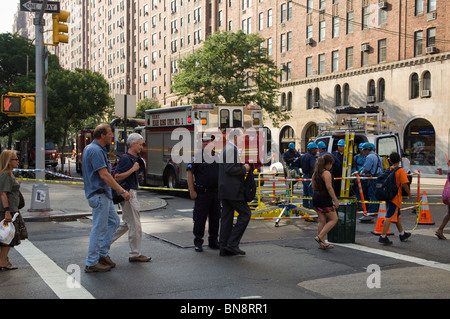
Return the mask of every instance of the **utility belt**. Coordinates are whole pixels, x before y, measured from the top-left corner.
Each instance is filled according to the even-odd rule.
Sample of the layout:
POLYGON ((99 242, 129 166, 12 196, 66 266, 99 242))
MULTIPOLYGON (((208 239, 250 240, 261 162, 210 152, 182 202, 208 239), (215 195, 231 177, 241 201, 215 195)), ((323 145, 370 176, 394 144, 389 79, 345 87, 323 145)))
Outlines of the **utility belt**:
POLYGON ((194 183, 194 188, 197 193, 216 193, 218 192, 218 188, 208 188, 202 185, 201 185, 194 183))

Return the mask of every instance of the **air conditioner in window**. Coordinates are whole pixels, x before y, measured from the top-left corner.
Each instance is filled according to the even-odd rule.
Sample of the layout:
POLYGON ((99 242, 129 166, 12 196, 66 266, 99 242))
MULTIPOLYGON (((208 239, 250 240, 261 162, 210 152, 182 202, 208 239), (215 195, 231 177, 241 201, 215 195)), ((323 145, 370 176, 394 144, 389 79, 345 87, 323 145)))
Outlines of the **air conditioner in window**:
POLYGON ((375 96, 368 96, 367 98, 367 102, 370 103, 374 103, 376 99, 375 100, 375 96))
POLYGON ((362 44, 361 47, 361 51, 364 52, 369 51, 370 47, 369 44, 362 44))
POLYGON ((284 70, 285 68, 285 64, 283 63, 284 64, 280 64, 279 69, 280 70, 284 70))
POLYGON ((306 38, 305 41, 305 45, 311 45, 312 43, 312 38, 308 37, 310 38, 306 38))
POLYGON ((382 1, 378 3, 378 8, 381 9, 387 9, 387 3, 386 1, 382 1))
POLYGON ((435 20, 437 17, 437 12, 435 11, 436 12, 431 12, 427 14, 427 21, 435 20))
POLYGON ((431 95, 431 91, 429 90, 421 90, 421 97, 430 97, 431 95))
POLYGON ((426 47, 426 54, 431 54, 436 53, 436 47, 434 46, 428 46, 430 47, 426 47))
POLYGON ((320 106, 319 102, 313 102, 313 108, 316 109, 320 107, 320 106))

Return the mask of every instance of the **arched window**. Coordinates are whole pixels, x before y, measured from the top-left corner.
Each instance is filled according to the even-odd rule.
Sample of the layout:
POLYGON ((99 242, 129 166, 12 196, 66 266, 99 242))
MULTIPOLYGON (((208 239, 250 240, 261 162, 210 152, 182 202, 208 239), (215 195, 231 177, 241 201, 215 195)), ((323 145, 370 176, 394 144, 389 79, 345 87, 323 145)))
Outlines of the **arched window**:
POLYGON ((286 107, 286 95, 287 94, 283 93, 281 95, 281 105, 284 110, 286 107))
POLYGON ((423 88, 421 89, 426 90, 431 90, 431 75, 429 71, 425 71, 423 74, 422 82, 423 88))
POLYGON ((344 97, 343 104, 345 105, 349 105, 349 86, 346 82, 343 87, 344 97))
POLYGON ((340 85, 336 85, 335 90, 335 106, 340 106, 342 105, 341 92, 341 87, 340 85))
POLYGON ((371 96, 375 96, 375 82, 374 80, 370 80, 368 84, 368 94, 366 95, 371 96))
POLYGON ((312 89, 308 89, 307 92, 307 109, 311 109, 313 106, 313 98, 312 89))
POLYGON ((381 102, 385 100, 385 82, 384 78, 380 78, 378 82, 378 101, 381 102))
POLYGON ((319 88, 315 88, 314 93, 314 102, 319 102, 320 100, 320 90, 319 88))
POLYGON ((292 109, 292 92, 288 92, 287 97, 287 102, 286 109, 287 111, 291 111, 292 109))
POLYGON ((413 99, 418 98, 419 96, 419 78, 417 74, 418 73, 413 73, 410 79, 410 98, 413 99))

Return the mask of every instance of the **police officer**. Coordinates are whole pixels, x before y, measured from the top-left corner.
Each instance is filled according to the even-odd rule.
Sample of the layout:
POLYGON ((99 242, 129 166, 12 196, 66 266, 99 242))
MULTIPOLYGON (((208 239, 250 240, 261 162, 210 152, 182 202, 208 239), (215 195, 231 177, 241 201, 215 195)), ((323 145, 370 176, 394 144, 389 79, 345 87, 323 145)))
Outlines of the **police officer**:
POLYGON ((214 140, 214 135, 208 135, 204 134, 202 138, 202 151, 195 154, 192 162, 187 167, 187 179, 191 199, 195 200, 193 212, 193 218, 194 224, 193 228, 195 251, 202 252, 203 239, 205 228, 206 220, 209 219, 209 228, 208 246, 213 249, 218 249, 218 236, 220 216, 220 203, 218 199, 218 175, 219 165, 217 157, 213 149, 207 147, 210 142, 214 140))

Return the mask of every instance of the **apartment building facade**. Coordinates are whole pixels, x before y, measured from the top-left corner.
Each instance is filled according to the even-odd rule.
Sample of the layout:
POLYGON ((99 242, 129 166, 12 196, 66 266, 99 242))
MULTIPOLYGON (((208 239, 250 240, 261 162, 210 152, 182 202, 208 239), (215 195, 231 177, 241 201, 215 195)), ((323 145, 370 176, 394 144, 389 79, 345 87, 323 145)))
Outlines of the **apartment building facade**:
MULTIPOLYGON (((449 122, 450 38, 449 9, 446 1, 430 0, 390 1, 368 0, 103 0, 61 0, 61 8, 71 12, 68 44, 60 44, 56 49, 62 65, 68 69, 87 68, 102 73, 110 84, 111 94, 135 94, 138 100, 145 98, 155 98, 164 108, 184 103, 188 100, 178 101, 171 89, 172 77, 178 70, 178 60, 200 48, 207 36, 218 30, 237 31, 260 34, 269 53, 280 69, 280 105, 292 114, 291 119, 277 128, 266 122, 274 141, 282 147, 293 141, 303 151, 306 145, 317 133, 317 123, 334 122, 336 110, 351 107, 379 107, 393 123, 414 168, 426 172, 435 172, 437 168, 448 169, 445 153, 449 154, 449 122)), ((52 29, 50 21, 45 29, 52 29)))

